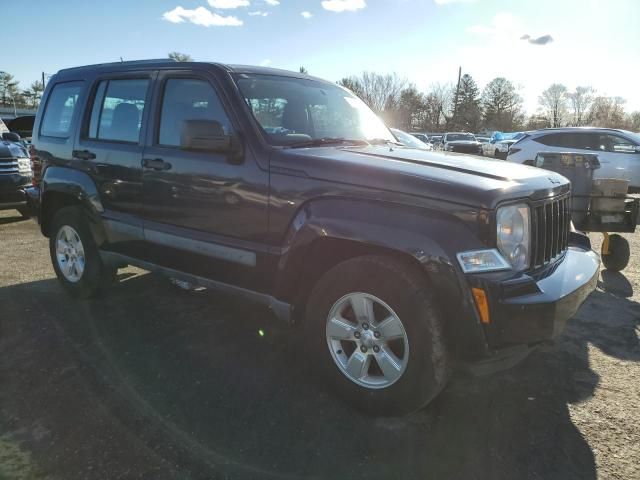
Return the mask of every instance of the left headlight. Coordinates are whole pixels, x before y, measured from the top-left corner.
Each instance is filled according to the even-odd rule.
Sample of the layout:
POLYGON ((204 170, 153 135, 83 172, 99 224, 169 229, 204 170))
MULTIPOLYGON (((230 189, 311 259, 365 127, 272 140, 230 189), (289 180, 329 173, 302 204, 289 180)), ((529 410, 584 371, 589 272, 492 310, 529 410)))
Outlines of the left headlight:
POLYGON ((497 223, 497 248, 504 257, 511 265, 514 270, 524 270, 530 266, 531 234, 531 218, 529 206, 523 203, 504 206, 498 208, 496 217, 497 223))
POLYGON ((30 174, 32 173, 31 162, 30 158, 19 158, 17 159, 18 165, 18 173, 21 174, 30 174))

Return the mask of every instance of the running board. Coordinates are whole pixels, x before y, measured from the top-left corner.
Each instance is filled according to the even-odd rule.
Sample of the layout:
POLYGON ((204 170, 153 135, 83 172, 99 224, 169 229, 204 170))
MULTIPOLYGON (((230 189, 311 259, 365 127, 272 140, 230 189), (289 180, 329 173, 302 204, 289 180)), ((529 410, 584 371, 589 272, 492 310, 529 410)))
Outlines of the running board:
POLYGON ((106 251, 100 251, 100 255, 104 263, 117 266, 130 265, 171 278, 175 278, 188 283, 223 293, 242 297, 250 301, 266 306, 281 320, 288 324, 292 324, 292 307, 289 303, 283 302, 269 295, 251 290, 183 272, 117 253, 106 251))

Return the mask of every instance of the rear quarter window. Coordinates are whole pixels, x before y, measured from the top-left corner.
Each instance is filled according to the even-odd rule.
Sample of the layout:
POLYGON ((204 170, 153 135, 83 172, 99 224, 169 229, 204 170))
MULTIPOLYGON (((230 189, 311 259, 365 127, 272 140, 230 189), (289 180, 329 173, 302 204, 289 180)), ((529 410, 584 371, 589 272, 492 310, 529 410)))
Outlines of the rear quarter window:
POLYGON ((44 136, 63 138, 69 138, 72 126, 72 121, 79 102, 79 97, 82 87, 82 82, 66 82, 57 84, 56 83, 48 97, 40 130, 40 134, 44 136))

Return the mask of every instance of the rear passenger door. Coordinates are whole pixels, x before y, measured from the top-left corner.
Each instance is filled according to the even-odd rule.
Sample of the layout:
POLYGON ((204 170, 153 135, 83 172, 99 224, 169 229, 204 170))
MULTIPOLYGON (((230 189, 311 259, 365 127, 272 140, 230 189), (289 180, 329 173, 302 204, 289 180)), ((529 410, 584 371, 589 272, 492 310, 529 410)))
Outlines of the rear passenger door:
POLYGON ((128 250, 127 243, 143 240, 141 215, 142 207, 142 158, 144 133, 155 73, 150 71, 137 72, 99 77, 94 82, 82 129, 74 150, 74 160, 84 163, 97 185, 104 211, 105 224, 109 238, 116 248, 128 250))
POLYGON ((605 132, 598 132, 591 134, 593 140, 592 149, 597 152, 601 165, 601 169, 595 172, 596 177, 603 178, 613 178, 626 179, 630 181, 630 186, 636 189, 640 187, 640 153, 636 152, 637 143, 618 134, 605 132))

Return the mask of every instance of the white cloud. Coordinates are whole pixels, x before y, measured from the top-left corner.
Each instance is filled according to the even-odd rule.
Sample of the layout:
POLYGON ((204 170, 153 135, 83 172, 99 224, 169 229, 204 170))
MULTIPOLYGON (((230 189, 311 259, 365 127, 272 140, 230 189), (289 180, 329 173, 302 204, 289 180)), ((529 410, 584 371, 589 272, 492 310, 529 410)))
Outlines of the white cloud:
POLYGON ((365 8, 366 4, 365 0, 325 0, 321 2, 322 7, 327 10, 337 12, 352 11, 356 11, 365 8))
POLYGON ((434 0, 437 5, 444 5, 456 3, 470 3, 476 1, 474 0, 434 0))
POLYGON ((269 12, 261 11, 252 11, 247 13, 250 16, 260 16, 265 17, 269 15, 269 12))
POLYGON ((213 12, 204 7, 199 7, 195 9, 185 9, 178 5, 176 8, 163 14, 164 19, 172 23, 181 23, 188 21, 194 24, 208 27, 213 26, 239 26, 243 25, 243 21, 234 16, 223 16, 213 12))
POLYGON ((233 9, 241 7, 246 7, 250 5, 249 0, 208 0, 209 5, 214 8, 221 9, 233 9))
POLYGON ((278 0, 265 0, 266 3, 271 6, 276 6, 280 5, 280 1, 278 0))
POLYGON ((308 19, 312 17, 313 15, 308 11, 303 11, 302 13, 301 11, 301 16, 302 16, 306 19, 308 19))
POLYGON ((260 62, 260 66, 266 67, 271 65, 272 61, 269 59, 264 59, 264 60, 260 62))

